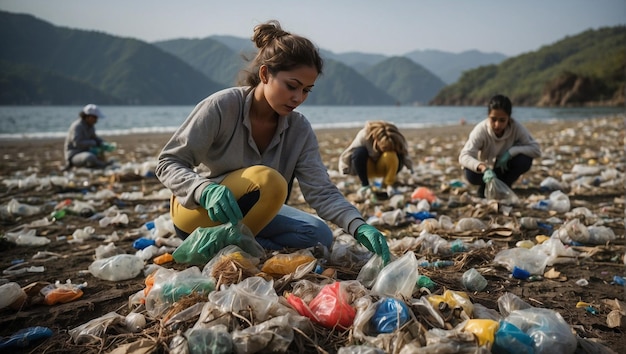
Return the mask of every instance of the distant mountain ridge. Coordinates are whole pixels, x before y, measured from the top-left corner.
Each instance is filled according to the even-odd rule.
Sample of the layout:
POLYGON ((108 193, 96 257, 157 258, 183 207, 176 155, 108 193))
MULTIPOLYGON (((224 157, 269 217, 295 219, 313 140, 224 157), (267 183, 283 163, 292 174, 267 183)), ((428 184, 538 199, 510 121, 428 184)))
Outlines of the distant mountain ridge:
MULTIPOLYGON (((577 105, 623 105, 626 62, 626 25, 618 27, 590 30, 513 58, 507 58, 501 54, 470 51, 457 54, 430 50, 410 52, 403 56, 389 57, 379 54, 353 52, 337 54, 320 48, 326 66, 306 104, 317 105, 483 105, 493 93, 506 93, 518 105, 562 106, 577 105)), ((244 58, 252 58, 255 50, 250 39, 227 36, 211 36, 200 39, 178 39, 149 43, 134 39, 118 37, 99 32, 58 27, 31 16, 0 11, 0 105, 81 104, 92 102, 103 104, 166 105, 194 104, 218 90, 236 84, 238 74, 246 65, 244 58)))
POLYGON ((459 81, 442 89, 430 103, 436 105, 484 105, 494 93, 506 93, 516 105, 535 106, 583 106, 587 105, 624 106, 626 75, 626 26, 616 26, 585 31, 575 36, 569 36, 553 44, 541 47, 539 50, 508 59, 498 65, 488 65, 465 72, 459 81))
POLYGON ((103 103, 157 105, 162 104, 191 104, 224 86, 211 80, 177 58, 147 43, 133 39, 121 38, 93 31, 75 30, 54 26, 33 16, 0 12, 0 61, 5 63, 0 74, 0 104, 73 104, 94 101, 103 103), (74 89, 66 91, 66 85, 71 82, 74 89), (42 91, 55 93, 41 96, 42 91), (38 78, 32 77, 35 72, 38 78))
MULTIPOLYGON (((457 54, 435 50, 415 50, 403 55, 423 67, 437 76, 447 84, 451 84, 458 80, 464 71, 485 65, 494 64, 498 64, 507 59, 506 55, 499 53, 485 53, 475 50, 465 51, 457 54)), ((392 57, 380 54, 357 52, 336 53, 321 48, 320 52, 323 57, 341 62, 349 66, 362 73, 369 68, 392 57)), ((254 52, 255 48, 250 40, 232 36, 215 35, 208 37, 221 42, 236 52, 254 52)))

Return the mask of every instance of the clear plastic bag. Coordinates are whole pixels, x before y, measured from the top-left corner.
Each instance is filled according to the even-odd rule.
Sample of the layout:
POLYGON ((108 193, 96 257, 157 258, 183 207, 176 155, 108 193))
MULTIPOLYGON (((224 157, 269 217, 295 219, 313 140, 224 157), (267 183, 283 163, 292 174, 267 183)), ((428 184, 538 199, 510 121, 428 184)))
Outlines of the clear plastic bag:
POLYGON ((528 309, 518 310, 512 312, 504 319, 534 339, 534 353, 538 354, 549 353, 574 353, 577 347, 577 340, 568 324, 559 313, 553 310, 533 307, 528 309))
POLYGON ((527 303, 513 293, 507 292, 498 298, 497 303, 500 314, 504 317, 508 316, 512 311, 526 309, 533 307, 527 303))
MULTIPOLYGON (((298 316, 285 315, 276 317, 256 325, 240 330, 235 330, 232 335, 233 345, 236 353, 258 353, 262 352, 271 353, 279 353, 286 352, 294 337, 294 323, 297 322, 297 318, 305 318, 298 316)), ((214 350, 213 353, 218 353, 214 350)), ((306 329, 311 330, 311 328, 306 329)))
POLYGON ((507 205, 516 205, 520 203, 518 196, 513 192, 513 190, 502 181, 497 178, 494 178, 486 184, 485 189, 485 198, 493 200, 497 200, 501 203, 507 205))
POLYGON ((91 263, 88 269, 92 275, 98 278, 110 281, 118 281, 132 279, 141 273, 144 267, 144 261, 140 258, 134 255, 128 254, 119 254, 108 258, 98 259, 91 263))
POLYGON ((210 328, 191 328, 185 331, 184 335, 187 339, 187 346, 190 354, 209 353, 223 353, 225 354, 232 353, 233 347, 233 342, 227 327, 223 325, 217 325, 210 328))
POLYGON ((102 340, 102 336, 110 329, 111 329, 118 333, 125 333, 126 331, 125 317, 114 312, 110 312, 100 317, 92 320, 72 329, 68 332, 75 344, 80 345, 98 343, 102 340))
POLYGON ((512 272, 515 267, 524 270, 531 274, 535 274, 542 275, 548 262, 548 259, 544 253, 534 248, 530 249, 522 248, 513 248, 509 249, 505 249, 499 252, 494 258, 493 262, 503 266, 512 272))
POLYGON ((380 272, 384 267, 384 263, 381 256, 374 254, 366 264, 362 267, 357 276, 356 280, 360 282, 367 288, 371 288, 374 283, 380 272))
POLYGON ((414 252, 410 251, 390 263, 380 271, 372 288, 372 292, 382 295, 393 297, 411 298, 416 285, 419 274, 418 271, 418 262, 414 252))
POLYGON ((294 273, 299 266, 316 261, 316 258, 307 250, 303 250, 288 254, 279 253, 265 261, 261 271, 275 278, 279 278, 288 274, 294 273))
POLYGON ((278 304, 278 296, 273 286, 273 281, 268 281, 260 277, 251 277, 245 279, 239 283, 233 284, 218 291, 211 292, 209 295, 209 301, 219 307, 223 313, 232 312, 242 314, 251 311, 255 320, 262 321, 267 320, 273 307, 278 304))

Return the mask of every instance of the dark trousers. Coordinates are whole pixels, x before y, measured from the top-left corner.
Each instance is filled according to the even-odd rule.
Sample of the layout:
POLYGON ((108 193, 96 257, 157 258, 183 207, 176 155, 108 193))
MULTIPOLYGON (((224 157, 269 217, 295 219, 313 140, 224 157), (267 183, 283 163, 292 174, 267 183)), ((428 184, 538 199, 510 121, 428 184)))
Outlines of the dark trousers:
MULTIPOLYGON (((355 149, 351 157, 351 162, 352 166, 355 170, 361 182, 362 186, 369 186, 368 169, 368 162, 369 156, 368 151, 366 147, 361 146, 355 149)), ((399 161, 397 173, 402 169, 403 165, 403 156, 398 154, 399 161)))
MULTIPOLYGON (((504 182, 507 186, 511 187, 512 185, 520 176, 531 168, 533 159, 531 157, 521 154, 520 154, 513 157, 509 160, 507 165, 508 169, 504 172, 498 168, 493 169, 498 179, 504 182)), ((464 170, 466 179, 471 184, 480 186, 484 189, 485 184, 482 179, 483 175, 482 173, 477 173, 465 168, 464 170)))
POLYGON ((356 171, 359 178, 362 186, 369 186, 369 181, 367 171, 367 163, 369 155, 367 149, 364 147, 357 147, 353 152, 351 159, 351 163, 356 171))

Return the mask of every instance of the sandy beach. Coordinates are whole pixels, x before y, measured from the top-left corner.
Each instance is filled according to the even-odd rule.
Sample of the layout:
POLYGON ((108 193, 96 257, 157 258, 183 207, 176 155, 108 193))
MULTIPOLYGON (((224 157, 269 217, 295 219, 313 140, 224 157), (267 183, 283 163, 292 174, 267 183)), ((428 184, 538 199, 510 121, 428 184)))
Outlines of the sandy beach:
MULTIPOLYGON (((624 115, 578 121, 532 122, 525 125, 541 145, 543 156, 535 160, 531 169, 512 187, 521 202, 513 207, 476 197, 476 187, 466 185, 457 157, 472 127, 463 125, 403 130, 416 168, 413 175, 405 171, 398 175, 405 203, 417 205, 410 197, 417 187, 427 187, 438 197, 438 203, 429 209, 438 219, 445 215, 455 224, 465 218, 478 218, 487 228, 461 231, 406 218, 393 225, 380 222, 376 225, 388 238, 393 254, 398 257, 407 252, 415 252, 417 258, 429 261, 446 260, 454 262, 452 267, 418 269, 435 283, 432 294, 443 294, 446 290, 465 291, 471 301, 498 312, 498 298, 507 293, 515 294, 532 306, 554 310, 560 314, 578 340, 578 353, 591 352, 594 345, 600 345, 602 350, 618 352, 626 345, 626 313, 615 315, 614 309, 626 303, 626 288, 614 283, 614 276, 625 277, 624 204, 625 198, 624 115), (576 218, 585 226, 605 226, 612 230, 616 239, 602 244, 581 244, 569 247, 577 253, 575 257, 566 257, 544 270, 554 269, 558 276, 543 275, 537 282, 512 278, 511 272, 493 260, 500 250, 514 247, 521 241, 537 242, 537 236, 551 236, 547 229, 522 227, 521 218, 534 218, 550 225, 554 232, 576 218), (451 242, 457 240, 472 244, 482 239, 488 245, 450 254, 435 253, 422 242, 413 242, 429 224, 432 232, 451 242), (533 208, 539 201, 548 199, 553 190, 542 185, 549 177, 559 182, 570 203, 566 212, 533 208), (462 273, 472 268, 479 270, 489 283, 484 291, 466 291, 461 282, 462 273), (590 214, 571 214, 576 207, 588 210, 590 214), (609 314, 622 320, 620 325, 608 321, 609 314), (586 302, 595 312, 578 305, 586 302)), ((151 343, 153 352, 165 352, 176 332, 164 327, 158 318, 148 318, 145 328, 136 334, 110 328, 97 343, 78 344, 67 331, 113 311, 123 316, 133 310, 128 298, 146 288, 144 273, 130 280, 109 281, 98 278, 86 271, 94 260, 96 248, 107 243, 108 236, 117 235, 115 244, 129 254, 138 252, 132 246, 145 224, 168 212, 170 200, 162 196, 163 187, 148 169, 171 134, 140 134, 103 137, 118 146, 110 157, 116 161, 114 167, 102 171, 76 170, 63 173, 63 139, 22 139, 0 140, 1 164, 0 204, 2 208, 0 232, 4 235, 26 229, 36 230, 36 235, 50 239, 50 243, 40 246, 16 245, 5 237, 0 244, 3 255, 0 268, 4 270, 31 266, 44 266, 44 272, 5 272, 2 277, 23 287, 70 281, 75 284, 86 283, 82 297, 71 302, 46 305, 36 289, 22 305, 0 309, 0 336, 6 337, 23 328, 42 326, 52 329, 52 336, 23 348, 11 348, 14 352, 51 353, 61 352, 84 353, 107 352, 142 339, 151 343), (86 194, 107 191, 107 198, 91 200, 97 214, 115 206, 128 216, 128 223, 101 225, 98 220, 71 214, 42 226, 32 226, 34 222, 49 217, 63 200, 82 200, 86 194), (7 206, 11 200, 39 207, 39 212, 27 216, 12 214, 7 206), (92 226, 94 236, 72 243, 74 231, 92 226), (49 258, 32 258, 40 252, 51 254, 49 258), (57 177, 65 182, 50 183, 46 178, 57 177)), ((351 141, 357 129, 316 130, 321 154, 332 178, 346 196, 370 220, 398 208, 385 200, 360 200, 356 195, 358 184, 354 177, 340 176, 337 170, 337 157, 351 141)), ((356 344, 354 329, 334 330, 314 324, 316 338, 297 332, 287 352, 308 351, 335 353, 340 348, 356 344)), ((328 264, 337 271, 330 280, 355 280, 360 268, 328 264)), ((311 211, 296 186, 288 204, 311 211)), ((162 266, 180 271, 189 266, 170 262, 162 266)), ((320 274, 306 278, 321 283, 330 281, 320 274)), ((417 316, 421 332, 430 329, 430 325, 417 316)), ((283 281, 278 297, 295 282, 283 281)), ((416 288, 413 298, 427 295, 416 288)), ((194 320, 180 326, 193 326, 194 320)))

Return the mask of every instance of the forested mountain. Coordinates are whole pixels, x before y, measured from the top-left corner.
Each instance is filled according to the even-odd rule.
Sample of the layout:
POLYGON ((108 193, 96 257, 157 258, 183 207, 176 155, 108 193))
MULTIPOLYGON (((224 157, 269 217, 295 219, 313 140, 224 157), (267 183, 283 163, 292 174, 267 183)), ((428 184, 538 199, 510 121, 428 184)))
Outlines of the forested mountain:
POLYGON ((368 68, 363 74, 370 81, 396 99, 400 104, 407 105, 423 105, 428 103, 445 85, 443 81, 420 65, 405 57, 392 57, 368 68))
POLYGON ((307 99, 306 103, 316 105, 392 105, 397 103, 396 99, 387 94, 384 90, 378 88, 352 68, 342 63, 332 60, 326 60, 324 66, 324 72, 318 79, 313 90, 307 99))
MULTIPOLYGON (((486 65, 493 64, 498 64, 507 58, 505 55, 498 53, 485 53, 475 50, 462 52, 458 54, 434 50, 416 50, 403 55, 437 76, 447 84, 453 83, 461 76, 464 71, 486 65)), ((320 49, 321 55, 326 59, 332 59, 343 63, 351 67, 360 73, 364 72, 373 66, 390 58, 390 57, 380 54, 357 52, 336 53, 324 49, 320 49)), ((252 53, 255 49, 250 39, 246 39, 232 36, 221 36, 215 35, 209 37, 222 43, 236 52, 244 51, 252 53)))
POLYGON ((150 44, 133 39, 115 37, 98 32, 68 29, 51 25, 32 16, 0 12, 0 59, 3 63, 0 79, 2 89, 0 104, 65 104, 91 101, 126 104, 191 104, 225 86, 212 81, 176 57, 150 44))
POLYGON ((403 55, 426 68, 436 75, 447 84, 451 84, 457 81, 465 71, 479 67, 492 64, 496 65, 508 58, 504 55, 499 53, 485 53, 474 50, 466 51, 456 54, 435 50, 416 50, 403 55))
MULTIPOLYGON (((212 79, 217 80, 226 85, 235 84, 238 73, 248 64, 243 60, 243 56, 250 58, 254 55, 254 46, 244 44, 251 41, 238 41, 236 37, 220 36, 221 40, 227 39, 224 44, 211 37, 203 39, 180 39, 167 41, 155 42, 155 45, 177 56, 212 79)), ((396 103, 398 100, 388 95, 384 89, 378 88, 352 68, 342 63, 326 58, 322 76, 319 77, 315 85, 314 92, 307 98, 307 104, 330 105, 387 105, 396 103)))
MULTIPOLYGON (((456 54, 433 51, 415 51, 401 57, 387 57, 383 55, 352 52, 339 54, 319 49, 326 62, 323 72, 306 104, 331 105, 368 105, 425 104, 432 96, 431 105, 482 105, 495 93, 506 93, 519 105, 563 106, 589 104, 614 105, 624 104, 624 88, 626 65, 626 25, 584 32, 522 55, 499 62, 503 57, 497 53, 488 54, 472 51, 456 54), (445 87, 444 73, 458 72, 468 67, 457 83, 445 87), (493 64, 471 69, 481 61, 493 64), (459 60, 467 62, 467 67, 459 67, 459 60)), ((95 32, 58 27, 31 16, 0 11, 0 104, 81 104, 88 101, 106 104, 168 105, 193 104, 216 91, 235 84, 238 72, 246 65, 241 54, 251 58, 255 50, 250 39, 227 36, 212 36, 201 39, 177 39, 152 43, 95 32)))
POLYGON ((238 72, 244 67, 245 63, 239 51, 237 52, 222 43, 212 38, 207 37, 203 39, 179 39, 155 42, 153 44, 166 51, 178 57, 196 69, 200 71, 209 78, 226 86, 231 86, 235 84, 238 72))
POLYGON ((626 25, 586 31, 541 48, 539 50, 508 59, 498 65, 490 65, 467 71, 458 82, 443 89, 430 103, 437 105, 483 105, 495 93, 507 94, 517 105, 540 106, 624 105, 626 62, 626 25))

